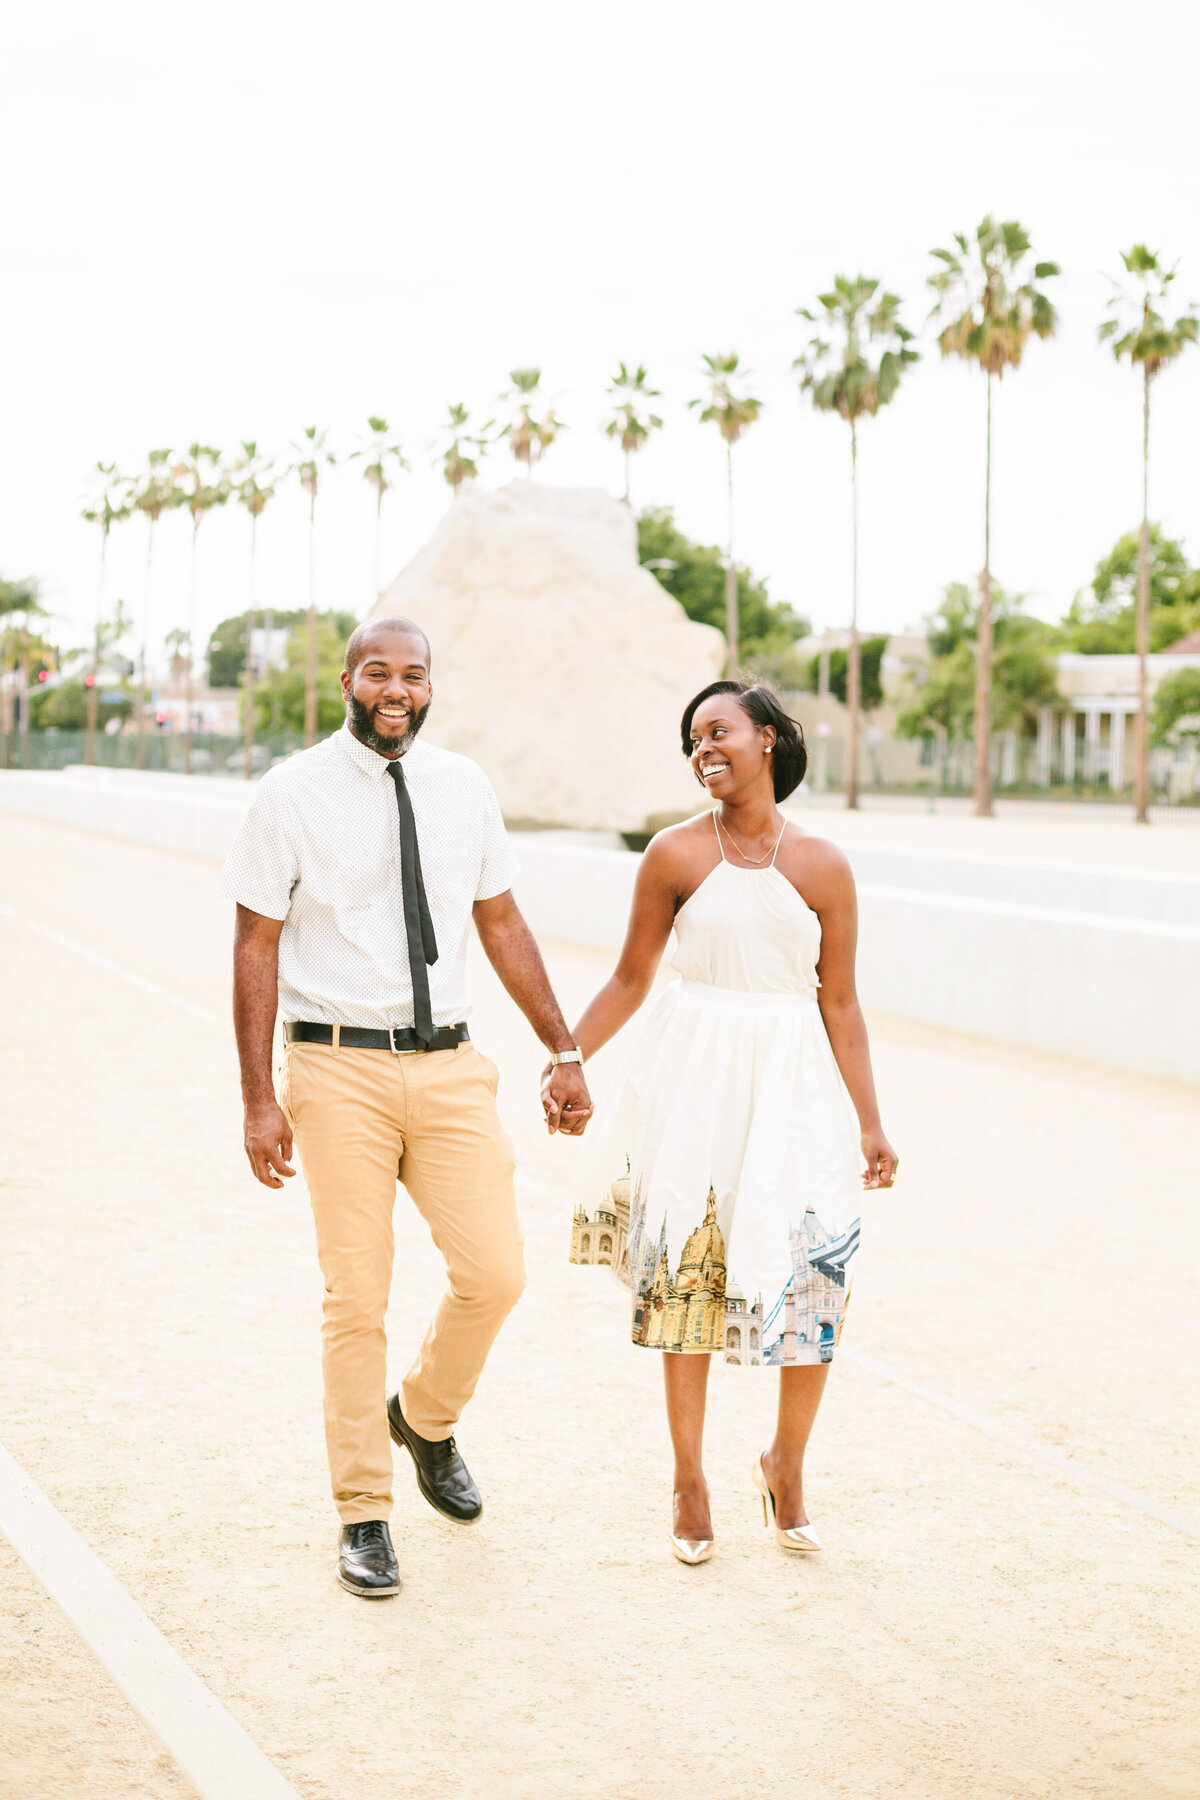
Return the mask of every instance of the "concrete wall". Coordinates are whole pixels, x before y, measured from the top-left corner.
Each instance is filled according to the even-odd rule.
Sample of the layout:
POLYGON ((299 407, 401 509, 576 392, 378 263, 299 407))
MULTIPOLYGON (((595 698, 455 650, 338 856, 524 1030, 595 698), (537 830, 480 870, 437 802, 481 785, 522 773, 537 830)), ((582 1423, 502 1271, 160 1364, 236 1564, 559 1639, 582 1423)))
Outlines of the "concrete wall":
MULTIPOLYGON (((1187 877, 856 846, 847 850, 858 880, 861 912, 859 986, 867 1007, 1022 1046, 1076 1056, 1133 1071, 1200 1084, 1200 882, 1187 877)), ((251 785, 229 780, 82 770, 61 773, 0 773, 0 808, 208 858, 223 857, 254 791, 251 785)), ((516 890, 522 908, 538 934, 615 952, 621 944, 639 858, 565 833, 519 833, 513 839, 520 867, 516 890)))

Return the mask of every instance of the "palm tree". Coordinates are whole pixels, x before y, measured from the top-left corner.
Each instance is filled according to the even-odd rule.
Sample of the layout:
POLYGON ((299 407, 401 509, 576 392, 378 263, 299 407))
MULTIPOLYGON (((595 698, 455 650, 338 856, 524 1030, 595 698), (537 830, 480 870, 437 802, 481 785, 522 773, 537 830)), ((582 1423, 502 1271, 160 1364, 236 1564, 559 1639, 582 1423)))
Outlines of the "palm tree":
POLYGON ((3 682, 3 710, 0 723, 3 739, 3 767, 9 767, 14 702, 17 692, 21 697, 20 732, 23 768, 29 768, 28 730, 29 726, 29 674, 32 657, 50 648, 30 624, 31 619, 46 617, 46 609, 41 605, 39 584, 33 577, 15 580, 0 579, 0 644, 0 678, 3 682))
POLYGON ((395 472, 411 468, 398 441, 391 440, 387 421, 380 416, 367 416, 368 436, 362 445, 351 453, 350 460, 367 459, 363 474, 374 489, 376 495, 374 554, 374 577, 371 606, 378 600, 380 590, 381 512, 384 495, 393 484, 395 472))
POLYGON ((244 776, 248 780, 252 778, 255 722, 255 672, 252 645, 256 616, 257 532, 259 518, 276 491, 273 464, 259 453, 257 441, 243 440, 242 454, 231 470, 233 489, 239 503, 245 507, 250 520, 249 573, 245 633, 245 660, 243 676, 243 694, 244 776))
POLYGON ((624 501, 630 503, 631 456, 644 447, 654 429, 662 429, 663 419, 652 412, 640 417, 638 409, 643 401, 660 397, 659 391, 649 388, 647 370, 641 363, 632 371, 621 361, 607 391, 613 398, 612 416, 603 429, 610 438, 618 439, 624 456, 625 474, 624 501))
POLYGON ((288 472, 295 474, 309 501, 309 598, 306 623, 306 652, 304 738, 306 749, 315 742, 317 723, 317 651, 315 565, 315 505, 322 471, 334 466, 336 459, 327 446, 328 432, 313 425, 304 429, 300 440, 291 446, 296 457, 288 472))
POLYGON ((512 416, 499 435, 507 438, 516 462, 525 464, 527 478, 531 478, 534 463, 539 462, 564 426, 550 407, 542 420, 535 419, 532 408, 535 400, 540 401, 541 370, 536 368, 518 368, 510 372, 511 389, 500 396, 501 403, 509 408, 512 416))
POLYGON ((1017 221, 997 222, 988 214, 971 237, 956 232, 954 250, 936 249, 931 252, 941 266, 927 279, 937 297, 931 316, 951 315, 937 339, 943 357, 954 355, 978 364, 987 376, 987 401, 983 572, 981 576, 975 712, 975 814, 983 818, 993 815, 990 766, 992 633, 990 542, 992 377, 1002 378, 1005 369, 1019 367, 1029 337, 1049 338, 1058 326, 1055 308, 1036 284, 1060 273, 1058 265, 1049 261, 1028 262, 1031 245, 1028 233, 1017 221))
POLYGON ((800 390, 809 392, 816 409, 838 413, 850 426, 852 522, 852 594, 850 642, 847 668, 848 734, 845 784, 847 808, 858 807, 858 748, 861 702, 861 666, 858 627, 858 536, 857 427, 860 419, 873 416, 895 396, 905 369, 919 358, 910 346, 913 334, 900 323, 898 295, 879 291, 880 281, 859 275, 855 280, 838 275, 831 291, 818 296, 821 314, 800 308, 797 315, 814 324, 819 323, 829 336, 815 335, 793 365, 801 372, 800 390))
POLYGON ((731 674, 737 667, 739 651, 738 582, 734 556, 734 518, 732 450, 750 424, 756 421, 762 409, 762 402, 749 396, 738 396, 730 383, 739 370, 739 359, 736 353, 703 357, 709 393, 688 403, 691 408, 700 408, 700 422, 713 422, 718 426, 726 451, 727 495, 727 543, 725 576, 726 632, 728 648, 727 669, 731 674))
POLYGON ((190 773, 193 735, 193 698, 198 567, 197 544, 200 524, 209 511, 227 503, 230 493, 230 480, 222 466, 220 450, 194 442, 188 450, 181 477, 181 491, 192 520, 185 685, 185 724, 184 773, 190 773))
POLYGON ((476 479, 479 467, 473 457, 465 452, 463 446, 481 456, 486 452, 490 441, 485 434, 492 429, 493 421, 489 420, 475 433, 468 433, 469 415, 464 403, 450 403, 446 425, 442 428, 450 435, 447 447, 441 456, 444 478, 456 498, 464 482, 476 479))
POLYGON ((94 766, 98 700, 97 686, 104 615, 106 558, 109 534, 113 524, 129 518, 133 509, 129 481, 119 474, 114 463, 97 462, 96 467, 96 492, 82 510, 82 516, 88 522, 99 526, 101 534, 95 621, 90 672, 87 678, 87 699, 85 765, 94 766))
POLYGON ((141 626, 136 715, 137 746, 136 765, 139 770, 144 767, 146 724, 146 670, 155 528, 163 512, 181 505, 184 497, 178 482, 186 465, 172 463, 170 449, 157 449, 149 452, 146 470, 134 480, 131 489, 132 508, 147 517, 148 529, 141 626))
POLYGON ((1161 309, 1175 277, 1144 244, 1136 244, 1121 258, 1131 282, 1119 286, 1109 302, 1111 316, 1099 326, 1100 341, 1111 341, 1115 358, 1141 365, 1143 389, 1142 424, 1143 479, 1143 509, 1139 543, 1136 620, 1136 645, 1139 662, 1139 690, 1135 758, 1135 810, 1138 823, 1148 823, 1148 743, 1149 739, 1147 661, 1149 642, 1149 523, 1148 492, 1151 383, 1163 366, 1179 357, 1200 336, 1200 323, 1193 308, 1184 309, 1171 324, 1161 309))

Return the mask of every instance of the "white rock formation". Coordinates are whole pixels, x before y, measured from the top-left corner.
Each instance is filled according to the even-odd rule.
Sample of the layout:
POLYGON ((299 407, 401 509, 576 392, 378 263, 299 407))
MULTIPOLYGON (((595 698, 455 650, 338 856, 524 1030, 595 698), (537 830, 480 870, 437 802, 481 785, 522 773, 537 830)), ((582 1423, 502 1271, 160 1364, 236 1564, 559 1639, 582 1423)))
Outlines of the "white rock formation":
POLYGON ((423 736, 480 762, 493 782, 508 821, 596 829, 641 830, 655 815, 691 813, 705 800, 681 752, 678 720, 689 697, 721 673, 726 644, 717 630, 688 620, 682 608, 637 561, 635 522, 626 506, 600 490, 556 488, 519 480, 496 493, 465 487, 425 547, 386 590, 371 616, 406 615, 421 624, 432 642, 434 701, 423 736))

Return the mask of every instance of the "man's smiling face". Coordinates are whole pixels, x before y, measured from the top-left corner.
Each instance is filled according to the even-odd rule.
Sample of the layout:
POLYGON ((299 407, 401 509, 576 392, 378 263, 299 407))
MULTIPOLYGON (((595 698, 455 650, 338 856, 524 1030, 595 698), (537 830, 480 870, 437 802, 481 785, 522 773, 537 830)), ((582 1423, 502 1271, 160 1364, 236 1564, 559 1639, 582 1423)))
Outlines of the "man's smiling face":
POLYGON ((351 730, 360 741, 379 754, 392 759, 405 753, 425 718, 432 697, 428 645, 421 635, 380 622, 356 632, 347 653, 357 656, 353 664, 342 671, 341 684, 351 730))

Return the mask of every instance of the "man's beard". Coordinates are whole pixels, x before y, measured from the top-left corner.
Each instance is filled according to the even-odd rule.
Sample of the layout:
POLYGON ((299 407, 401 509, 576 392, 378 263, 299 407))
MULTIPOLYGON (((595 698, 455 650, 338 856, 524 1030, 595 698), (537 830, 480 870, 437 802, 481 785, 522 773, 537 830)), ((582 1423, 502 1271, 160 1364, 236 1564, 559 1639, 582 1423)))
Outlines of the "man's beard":
POLYGON ((427 702, 423 708, 409 715, 408 728, 401 739, 375 731, 372 712, 351 693, 347 701, 348 718, 355 736, 367 747, 389 759, 406 754, 429 713, 431 702, 427 702))

